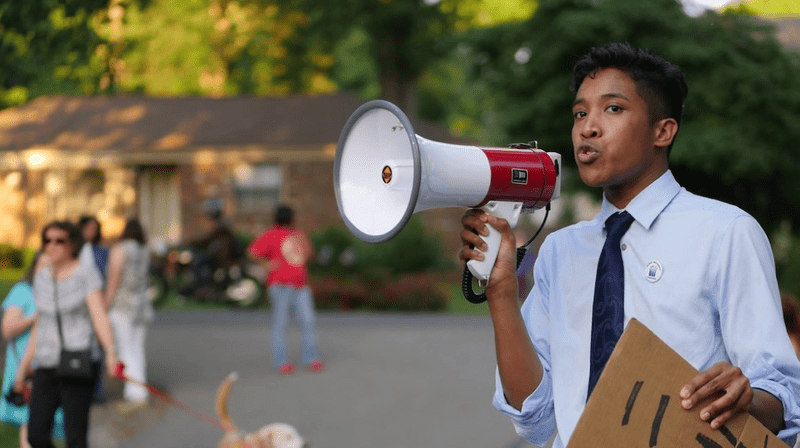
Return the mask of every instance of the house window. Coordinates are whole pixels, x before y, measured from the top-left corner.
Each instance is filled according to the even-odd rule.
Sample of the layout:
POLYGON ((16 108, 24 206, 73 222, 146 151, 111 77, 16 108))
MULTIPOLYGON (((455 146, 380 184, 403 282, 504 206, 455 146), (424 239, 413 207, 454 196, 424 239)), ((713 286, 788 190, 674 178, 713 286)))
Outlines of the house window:
POLYGON ((237 209, 239 213, 272 213, 280 198, 280 189, 283 179, 282 166, 270 164, 248 165, 244 164, 236 168, 234 174, 234 184, 237 209))

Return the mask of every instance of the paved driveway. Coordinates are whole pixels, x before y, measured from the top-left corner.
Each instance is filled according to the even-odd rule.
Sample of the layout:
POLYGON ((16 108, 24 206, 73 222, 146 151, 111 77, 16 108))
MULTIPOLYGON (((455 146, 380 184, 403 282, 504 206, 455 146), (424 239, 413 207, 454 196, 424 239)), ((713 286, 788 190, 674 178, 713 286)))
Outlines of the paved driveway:
MULTIPOLYGON (((318 375, 301 370, 289 377, 275 374, 269 366, 269 314, 262 311, 167 312, 159 312, 150 332, 147 345, 150 381, 170 391, 178 400, 214 416, 214 397, 220 381, 231 371, 239 372, 239 380, 231 390, 229 412, 241 430, 252 431, 271 422, 286 422, 296 427, 313 448, 522 447, 533 446, 517 438, 509 421, 492 407, 494 360, 492 326, 487 316, 459 316, 400 314, 324 313, 318 316, 319 348, 328 369, 318 375)), ((158 404, 141 416, 123 419, 108 406, 95 409, 92 446, 188 448, 215 447, 222 433, 218 428, 177 409, 158 404), (124 437, 111 440, 109 425, 126 426, 124 437)), ((290 353, 298 353, 300 335, 293 327, 289 333, 290 353)))

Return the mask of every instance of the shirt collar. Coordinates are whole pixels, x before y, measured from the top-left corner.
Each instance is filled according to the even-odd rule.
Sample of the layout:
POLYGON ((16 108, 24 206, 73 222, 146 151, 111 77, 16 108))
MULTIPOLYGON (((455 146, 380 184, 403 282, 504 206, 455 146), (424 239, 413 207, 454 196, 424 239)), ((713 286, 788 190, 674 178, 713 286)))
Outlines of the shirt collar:
MULTIPOLYGON (((648 230, 659 215, 679 192, 681 188, 669 169, 665 173, 649 185, 632 200, 625 209, 631 214, 638 223, 648 230)), ((603 194, 603 199, 601 211, 598 217, 603 224, 611 214, 623 210, 617 209, 603 194)))

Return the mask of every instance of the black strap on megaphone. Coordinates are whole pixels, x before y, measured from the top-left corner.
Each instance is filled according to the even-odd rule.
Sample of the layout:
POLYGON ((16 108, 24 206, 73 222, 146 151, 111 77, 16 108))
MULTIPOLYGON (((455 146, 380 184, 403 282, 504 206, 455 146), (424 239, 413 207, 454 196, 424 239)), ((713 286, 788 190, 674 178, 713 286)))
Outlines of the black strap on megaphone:
MULTIPOLYGON (((465 265, 462 277, 462 292, 465 298, 470 302, 474 304, 479 304, 485 302, 487 299, 485 292, 481 293, 476 293, 473 288, 473 281, 474 277, 467 266, 465 265)), ((543 229, 548 217, 550 209, 550 202, 545 207, 545 215, 539 228, 533 236, 523 245, 516 249, 517 255, 516 266, 518 269, 520 264, 527 252, 527 248, 543 229)), ((474 248, 474 245, 470 245, 470 248, 474 248)))

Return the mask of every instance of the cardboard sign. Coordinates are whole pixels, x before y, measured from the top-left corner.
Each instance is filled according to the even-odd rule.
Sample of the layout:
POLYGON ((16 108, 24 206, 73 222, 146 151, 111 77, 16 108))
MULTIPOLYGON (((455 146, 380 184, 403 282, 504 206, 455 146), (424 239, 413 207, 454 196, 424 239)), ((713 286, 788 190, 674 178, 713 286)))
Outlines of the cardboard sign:
POLYGON ((568 444, 568 448, 594 448, 598 447, 633 448, 645 447, 674 448, 787 448, 785 444, 748 413, 739 413, 717 430, 712 429, 709 423, 701 420, 699 414, 701 408, 715 398, 711 397, 687 411, 681 407, 679 393, 682 387, 699 372, 636 319, 631 319, 607 363, 568 444))

